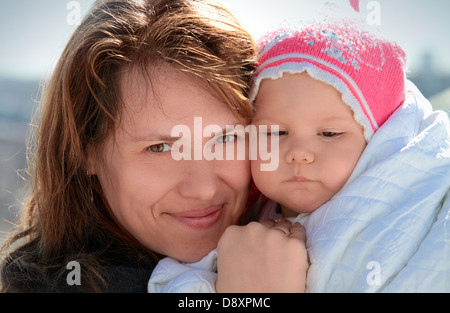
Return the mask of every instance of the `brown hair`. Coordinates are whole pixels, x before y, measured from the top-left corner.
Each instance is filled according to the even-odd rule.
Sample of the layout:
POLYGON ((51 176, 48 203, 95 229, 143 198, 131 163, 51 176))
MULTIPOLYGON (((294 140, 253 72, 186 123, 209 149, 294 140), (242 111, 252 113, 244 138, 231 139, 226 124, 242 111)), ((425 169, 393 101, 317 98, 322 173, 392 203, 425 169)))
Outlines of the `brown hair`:
POLYGON ((20 231, 6 242, 2 249, 3 255, 0 274, 2 291, 34 291, 35 284, 58 287, 65 278, 67 263, 75 259, 83 266, 83 283, 81 287, 85 291, 103 291, 109 289, 101 268, 118 255, 126 253, 136 258, 157 260, 157 256, 143 247, 116 222, 102 196, 100 184, 95 176, 89 176, 87 172, 87 149, 88 145, 99 146, 118 124, 120 119, 119 82, 120 73, 125 67, 136 66, 146 67, 150 64, 167 63, 188 74, 196 77, 226 104, 240 119, 249 120, 251 113, 247 100, 247 93, 253 69, 256 63, 254 44, 249 34, 242 29, 231 13, 219 5, 206 0, 103 0, 95 3, 68 43, 56 67, 43 96, 37 129, 34 135, 28 160, 31 185, 29 199, 23 210, 20 231))

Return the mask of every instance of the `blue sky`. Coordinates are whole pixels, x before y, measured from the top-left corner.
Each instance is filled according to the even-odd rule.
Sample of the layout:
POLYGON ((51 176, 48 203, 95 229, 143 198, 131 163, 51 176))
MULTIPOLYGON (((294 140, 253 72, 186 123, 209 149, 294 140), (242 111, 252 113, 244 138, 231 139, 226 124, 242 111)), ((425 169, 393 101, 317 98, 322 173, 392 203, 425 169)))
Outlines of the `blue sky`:
MULTIPOLYGON (((344 15, 365 20, 374 11, 367 8, 371 1, 379 4, 380 29, 389 37, 398 42, 408 54, 410 70, 415 71, 423 54, 427 52, 433 53, 437 70, 450 72, 450 0, 380 0, 376 1, 360 0, 360 13, 355 12, 350 6, 347 0, 218 0, 231 10, 256 39, 272 26, 286 19, 291 20, 327 15, 344 15)), ((0 0, 0 77, 8 77, 18 79, 33 79, 46 78, 51 74, 53 67, 76 26, 70 24, 70 19, 74 12, 74 7, 69 4, 76 2, 80 10, 80 14, 84 15, 94 1, 90 0, 67 1, 57 0, 0 0)))

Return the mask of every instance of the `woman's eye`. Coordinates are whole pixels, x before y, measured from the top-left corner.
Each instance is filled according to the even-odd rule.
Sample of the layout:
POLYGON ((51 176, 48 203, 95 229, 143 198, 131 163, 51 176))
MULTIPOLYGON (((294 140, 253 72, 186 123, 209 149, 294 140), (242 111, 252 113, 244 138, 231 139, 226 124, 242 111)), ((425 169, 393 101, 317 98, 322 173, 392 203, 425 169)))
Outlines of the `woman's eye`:
POLYGON ((225 135, 220 137, 215 141, 218 143, 226 143, 231 142, 237 139, 237 135, 235 134, 227 134, 229 135, 225 135))
POLYGON ((151 151, 151 152, 155 152, 159 153, 168 151, 172 148, 171 147, 169 144, 165 143, 158 143, 160 144, 155 144, 148 147, 147 149, 151 151))

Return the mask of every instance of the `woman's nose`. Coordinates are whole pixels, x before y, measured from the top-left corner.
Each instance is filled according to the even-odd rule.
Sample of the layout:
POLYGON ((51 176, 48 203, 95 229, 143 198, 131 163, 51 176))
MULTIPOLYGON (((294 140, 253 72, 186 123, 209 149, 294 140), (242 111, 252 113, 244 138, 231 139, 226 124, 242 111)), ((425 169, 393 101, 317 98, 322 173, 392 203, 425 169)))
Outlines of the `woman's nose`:
POLYGON ((208 201, 214 198, 218 191, 219 187, 219 179, 216 173, 215 173, 213 161, 203 160, 191 160, 187 161, 184 161, 186 169, 184 172, 183 178, 179 186, 179 190, 181 195, 186 198, 194 198, 203 201, 208 201))
POLYGON ((285 159, 288 164, 297 163, 309 164, 314 162, 315 158, 315 154, 310 147, 309 148, 307 143, 296 142, 291 144, 285 156, 285 159))

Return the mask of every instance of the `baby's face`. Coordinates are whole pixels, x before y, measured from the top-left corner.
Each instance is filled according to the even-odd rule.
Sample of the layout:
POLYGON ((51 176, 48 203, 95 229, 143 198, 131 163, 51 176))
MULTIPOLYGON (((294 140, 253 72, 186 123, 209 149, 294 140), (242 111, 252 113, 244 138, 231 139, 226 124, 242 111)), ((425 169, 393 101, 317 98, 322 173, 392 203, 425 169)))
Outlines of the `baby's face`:
MULTIPOLYGON (((322 82, 312 78, 306 73, 300 74, 286 74, 281 78, 276 80, 266 79, 262 81, 258 95, 255 101, 256 113, 253 123, 259 130, 261 125, 267 125, 268 143, 276 137, 278 141, 279 165, 275 171, 260 171, 261 164, 266 162, 259 159, 252 161, 252 174, 255 183, 262 193, 271 199, 280 203, 285 217, 295 216, 299 213, 312 212, 333 197, 344 185, 353 171, 366 145, 362 127, 354 120, 352 110, 341 100, 341 94, 334 88, 322 82), (279 131, 271 131, 271 126, 279 125, 279 131)), ((272 155, 278 152, 271 150, 272 155)))

